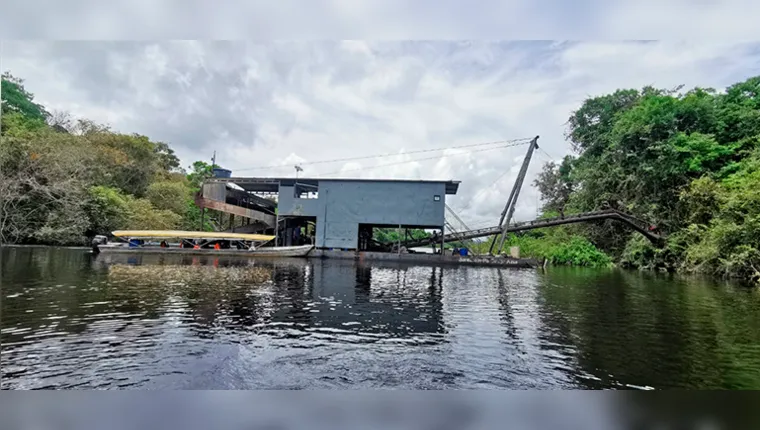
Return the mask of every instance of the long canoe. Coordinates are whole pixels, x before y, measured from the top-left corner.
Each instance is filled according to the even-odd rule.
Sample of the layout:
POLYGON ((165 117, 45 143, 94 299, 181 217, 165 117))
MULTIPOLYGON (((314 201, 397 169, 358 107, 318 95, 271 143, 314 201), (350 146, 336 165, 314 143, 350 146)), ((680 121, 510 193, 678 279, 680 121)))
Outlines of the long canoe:
POLYGON ((201 239, 206 243, 222 240, 259 243, 256 247, 249 249, 218 249, 203 247, 198 248, 173 246, 163 247, 152 244, 139 244, 135 246, 128 243, 108 243, 105 236, 98 236, 93 242, 93 253, 132 253, 202 255, 226 255, 281 257, 297 257, 306 256, 314 247, 313 245, 270 247, 260 246, 276 238, 270 235, 218 232, 208 232, 165 230, 120 230, 112 232, 113 236, 131 241, 149 239, 172 239, 189 240, 201 239))
POLYGON ((104 253, 137 254, 199 255, 236 256, 261 257, 304 257, 308 255, 314 247, 313 245, 273 247, 261 247, 253 250, 237 249, 219 249, 207 248, 201 249, 172 247, 164 248, 157 246, 130 247, 126 244, 105 244, 101 245, 96 245, 98 250, 93 252, 104 253))

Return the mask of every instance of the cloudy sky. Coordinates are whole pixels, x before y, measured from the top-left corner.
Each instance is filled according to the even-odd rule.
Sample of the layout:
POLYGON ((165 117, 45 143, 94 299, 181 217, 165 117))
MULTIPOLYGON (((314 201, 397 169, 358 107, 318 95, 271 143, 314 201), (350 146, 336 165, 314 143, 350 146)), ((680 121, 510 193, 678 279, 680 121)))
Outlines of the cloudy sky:
MULTIPOLYGON (((525 146, 502 148, 498 144, 333 163, 307 164, 314 161, 423 150, 509 140, 540 135, 541 150, 535 155, 529 180, 549 159, 558 159, 571 151, 563 136, 568 115, 588 97, 624 88, 692 86, 722 87, 760 73, 760 44, 719 42, 706 43, 646 42, 397 42, 333 41, 307 42, 25 42, 5 40, 0 49, 0 68, 26 80, 26 86, 44 106, 112 125, 117 131, 138 133, 172 144, 185 166, 198 159, 209 160, 216 150, 218 162, 238 176, 294 175, 293 164, 304 163, 302 176, 437 179, 462 180, 459 193, 448 201, 472 227, 495 224, 525 152, 525 146)), ((536 217, 539 196, 526 182, 516 214, 518 221, 536 217)))

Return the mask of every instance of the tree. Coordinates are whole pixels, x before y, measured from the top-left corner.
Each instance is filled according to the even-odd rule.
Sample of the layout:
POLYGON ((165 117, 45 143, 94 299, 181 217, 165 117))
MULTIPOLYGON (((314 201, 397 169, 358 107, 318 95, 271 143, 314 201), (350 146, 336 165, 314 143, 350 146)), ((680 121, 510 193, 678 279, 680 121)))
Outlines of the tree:
POLYGON ((195 161, 190 168, 190 173, 186 176, 189 182, 192 189, 198 191, 205 180, 212 177, 214 168, 221 168, 217 165, 212 165, 207 163, 203 161, 195 161))
POLYGON ((552 161, 545 164, 542 171, 534 182, 534 185, 538 188, 544 203, 542 209, 544 212, 555 211, 563 215, 567 204, 574 188, 574 184, 571 175, 573 158, 567 155, 559 166, 552 161))
POLYGON ((55 110, 48 117, 46 121, 47 125, 56 131, 65 133, 69 133, 73 130, 74 126, 74 122, 70 112, 60 111, 55 110))
POLYGON ((571 142, 576 152, 586 152, 590 155, 596 155, 602 152, 610 143, 609 134, 614 124, 616 116, 635 105, 641 96, 637 90, 619 90, 612 94, 586 100, 580 108, 572 113, 568 121, 569 130, 566 136, 571 142))
POLYGON ((154 208, 152 204, 146 199, 129 199, 128 211, 129 215, 126 224, 125 228, 129 229, 162 230, 172 230, 177 228, 182 221, 182 216, 168 210, 161 210, 154 208))
POLYGON ((126 225, 129 214, 129 206, 128 197, 122 193, 117 189, 101 186, 93 186, 88 191, 89 196, 86 206, 90 224, 89 229, 93 235, 98 234, 108 234, 112 231, 120 229, 126 225))
POLYGON ((86 145, 82 145, 70 136, 43 130, 31 138, 3 136, 0 152, 0 188, 2 192, 3 212, 0 216, 0 238, 5 242, 22 241, 64 243, 64 239, 79 244, 79 237, 70 229, 84 225, 82 207, 87 180, 85 172, 94 159, 94 155, 86 145))
POLYGON ((168 143, 151 141, 146 135, 116 133, 108 126, 83 118, 72 121, 70 114, 59 112, 50 114, 40 105, 34 103, 32 94, 25 89, 21 80, 5 73, 2 83, 2 141, 0 145, 0 242, 64 244, 83 244, 87 236, 123 228, 173 228, 183 224, 186 218, 196 219, 199 212, 192 202, 190 185, 179 168, 179 161, 168 143))
POLYGON ((188 201, 192 203, 190 190, 187 184, 182 182, 161 181, 163 182, 155 182, 149 185, 146 193, 146 197, 154 207, 160 210, 168 210, 180 215, 184 215, 187 210, 188 201))
POLYGON ((31 120, 36 120, 44 122, 48 118, 49 114, 42 105, 33 102, 34 96, 26 90, 23 84, 23 80, 15 77, 8 72, 4 72, 0 82, 0 96, 2 109, 3 113, 15 112, 20 114, 31 120))
POLYGON ((546 166, 537 182, 547 209, 557 209, 560 203, 580 212, 611 208, 619 209, 652 222, 671 237, 664 249, 655 250, 618 225, 607 222, 581 226, 577 229, 594 244, 635 266, 706 271, 731 276, 754 277, 755 273, 749 264, 740 264, 742 257, 754 264, 758 244, 745 238, 753 237, 755 218, 760 213, 753 191, 760 188, 760 177, 755 176, 760 142, 760 76, 730 86, 723 94, 711 89, 697 88, 687 91, 646 88, 639 90, 623 90, 586 100, 580 108, 571 115, 567 134, 578 154, 571 164, 572 190, 566 200, 561 192, 561 176, 556 165, 546 166))
POLYGON ((155 145, 155 154, 157 155, 160 168, 168 172, 177 172, 182 170, 180 167, 180 162, 173 149, 170 148, 169 145, 163 142, 157 142, 155 145))

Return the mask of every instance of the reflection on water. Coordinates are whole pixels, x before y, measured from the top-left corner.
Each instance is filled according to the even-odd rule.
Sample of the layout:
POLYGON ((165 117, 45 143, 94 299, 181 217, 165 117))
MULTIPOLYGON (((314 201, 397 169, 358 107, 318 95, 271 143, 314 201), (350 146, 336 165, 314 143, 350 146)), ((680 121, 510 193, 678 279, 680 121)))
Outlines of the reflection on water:
POLYGON ((96 259, 81 250, 42 248, 2 248, 2 388, 434 388, 760 388, 760 299, 756 292, 732 286, 625 272, 558 269, 543 272, 491 268, 412 266, 329 260, 260 260, 217 257, 99 255, 96 259))

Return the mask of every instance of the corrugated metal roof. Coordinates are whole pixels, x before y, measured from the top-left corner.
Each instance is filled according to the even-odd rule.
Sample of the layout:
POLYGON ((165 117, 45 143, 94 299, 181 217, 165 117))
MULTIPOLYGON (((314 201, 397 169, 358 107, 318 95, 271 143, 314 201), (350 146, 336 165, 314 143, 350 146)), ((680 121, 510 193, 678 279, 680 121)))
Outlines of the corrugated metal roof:
POLYGON ((460 181, 424 180, 398 179, 375 179, 353 178, 295 178, 291 177, 269 178, 265 177, 261 178, 251 177, 233 177, 231 178, 210 178, 205 182, 219 182, 232 183, 248 191, 255 192, 278 192, 280 184, 288 186, 294 185, 295 183, 307 185, 318 186, 318 182, 375 182, 382 183, 386 182, 415 183, 442 183, 446 185, 445 193, 450 195, 457 194, 460 181))

